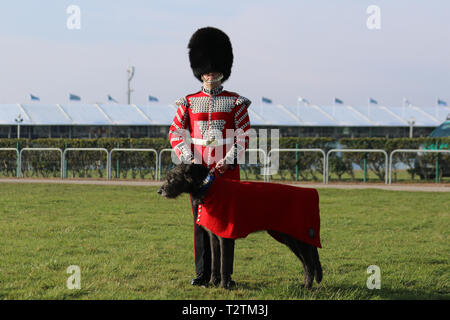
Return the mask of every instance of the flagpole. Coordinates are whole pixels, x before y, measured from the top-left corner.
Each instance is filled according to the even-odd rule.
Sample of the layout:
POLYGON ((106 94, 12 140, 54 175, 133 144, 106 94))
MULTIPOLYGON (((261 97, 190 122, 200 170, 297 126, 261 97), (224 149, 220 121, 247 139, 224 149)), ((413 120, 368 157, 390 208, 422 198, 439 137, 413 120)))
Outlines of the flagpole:
POLYGON ((439 120, 438 113, 438 106, 439 98, 436 99, 435 108, 435 115, 438 120, 439 120))
POLYGON ((260 107, 260 114, 262 117, 262 107, 263 101, 261 98, 260 107))
POLYGON ((127 96, 128 104, 131 104, 131 92, 134 90, 132 89, 130 84, 132 79, 133 79, 135 71, 135 67, 130 65, 128 69, 127 68, 128 76, 128 85, 127 96))
POLYGON ((406 100, 405 96, 403 99, 402 105, 403 103, 402 108, 402 118, 406 117, 405 116, 406 100))
POLYGON ((336 106, 336 98, 334 98, 333 101, 333 118, 335 116, 336 106))

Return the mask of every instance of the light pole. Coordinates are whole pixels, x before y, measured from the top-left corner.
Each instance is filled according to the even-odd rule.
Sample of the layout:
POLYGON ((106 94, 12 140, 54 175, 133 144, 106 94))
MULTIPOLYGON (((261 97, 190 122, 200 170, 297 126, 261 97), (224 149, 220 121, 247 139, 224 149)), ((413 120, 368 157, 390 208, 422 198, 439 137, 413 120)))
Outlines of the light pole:
POLYGON ((412 117, 410 117, 409 121, 408 119, 409 129, 409 138, 413 138, 413 127, 415 123, 415 119, 412 117))
POLYGON ((23 117, 22 119, 21 114, 17 114, 19 115, 14 119, 17 124, 17 139, 20 139, 20 125, 23 121, 23 117))
POLYGON ((131 84, 130 86, 131 81, 134 76, 135 71, 135 67, 130 65, 128 69, 127 68, 128 76, 128 89, 127 93, 128 97, 128 104, 131 104, 131 93, 133 90, 131 88, 131 84))

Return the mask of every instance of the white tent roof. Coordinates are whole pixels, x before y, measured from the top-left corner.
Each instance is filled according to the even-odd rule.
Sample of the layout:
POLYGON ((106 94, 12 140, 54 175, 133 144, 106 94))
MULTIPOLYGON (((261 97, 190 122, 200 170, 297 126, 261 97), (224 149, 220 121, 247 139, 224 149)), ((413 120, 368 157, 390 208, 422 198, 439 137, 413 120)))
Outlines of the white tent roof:
MULTIPOLYGON (((362 127, 381 126, 409 126, 408 121, 414 117, 415 126, 422 127, 432 127, 440 125, 450 113, 450 107, 420 107, 416 106, 400 107, 394 107, 377 105, 365 106, 353 106, 347 105, 325 106, 309 105, 287 106, 272 104, 262 104, 249 107, 249 114, 252 125, 295 126, 358 126, 362 127)), ((20 114, 23 119, 22 125, 170 125, 176 112, 176 107, 172 105, 153 104, 141 105, 111 104, 37 104, 0 104, 0 125, 16 125, 15 118, 20 114)))

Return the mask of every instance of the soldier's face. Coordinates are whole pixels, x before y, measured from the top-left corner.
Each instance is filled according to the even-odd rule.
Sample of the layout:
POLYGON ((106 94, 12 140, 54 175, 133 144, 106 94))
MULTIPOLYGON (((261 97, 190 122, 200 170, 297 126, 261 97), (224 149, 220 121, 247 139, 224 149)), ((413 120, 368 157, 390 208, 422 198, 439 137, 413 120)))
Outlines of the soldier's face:
POLYGON ((222 73, 216 72, 211 72, 209 73, 203 74, 202 77, 203 81, 210 82, 214 82, 214 80, 218 78, 221 74, 222 73))

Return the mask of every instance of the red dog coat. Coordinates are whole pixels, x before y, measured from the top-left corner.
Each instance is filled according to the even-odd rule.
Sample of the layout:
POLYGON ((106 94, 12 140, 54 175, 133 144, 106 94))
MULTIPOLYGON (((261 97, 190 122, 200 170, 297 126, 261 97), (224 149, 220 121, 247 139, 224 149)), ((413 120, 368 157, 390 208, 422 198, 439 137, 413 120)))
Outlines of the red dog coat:
MULTIPOLYGON (((303 188, 280 184, 257 182, 244 182, 216 177, 203 200, 205 204, 199 205, 197 223, 221 237, 234 239, 243 238, 254 231, 269 230, 283 232, 301 241, 312 245, 321 248, 320 237, 319 197, 317 190, 310 188, 303 188)), ((280 241, 276 234, 269 232, 276 240, 280 241)))

